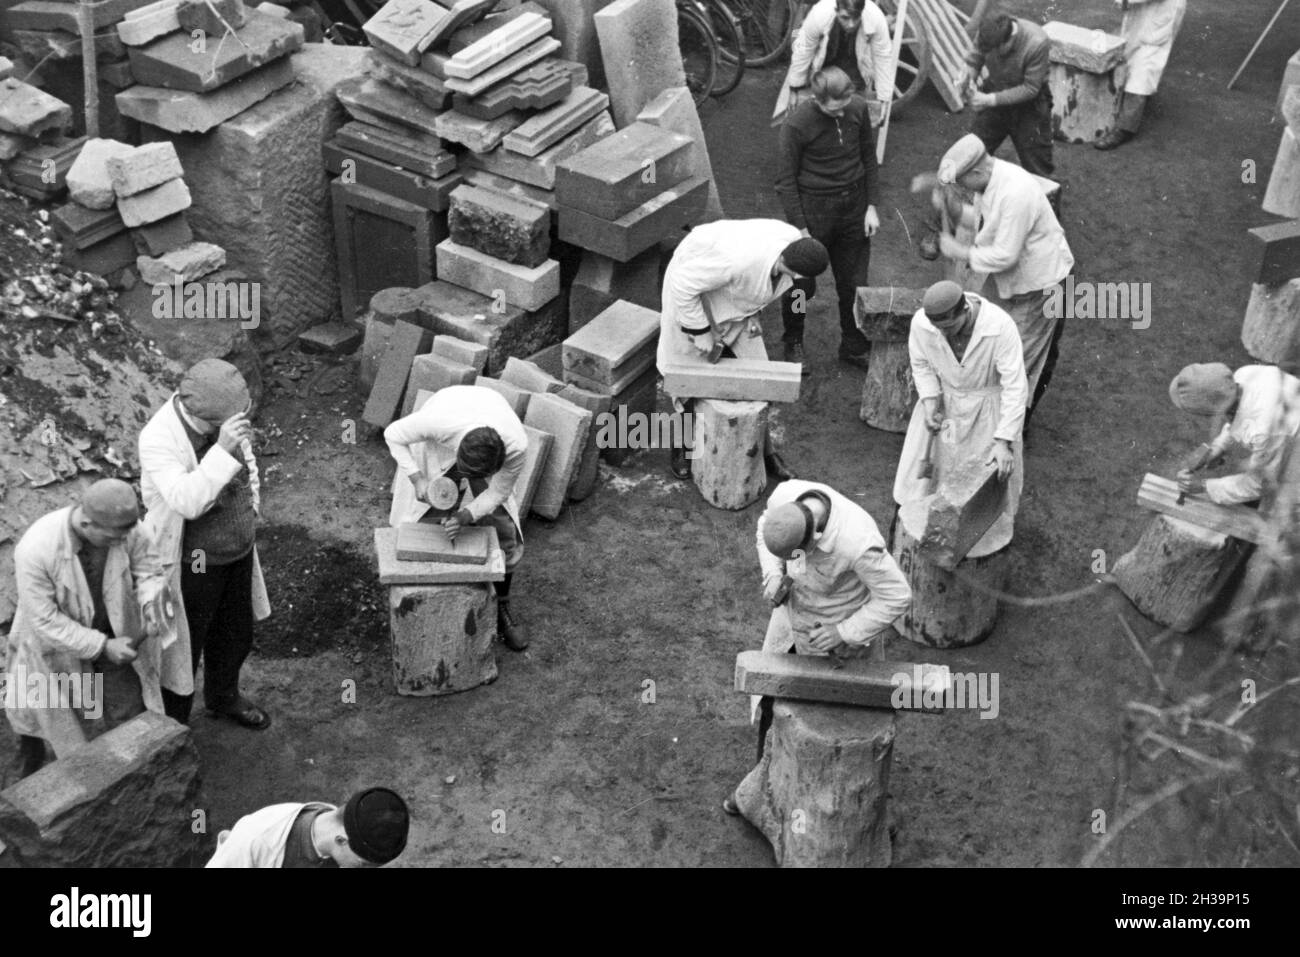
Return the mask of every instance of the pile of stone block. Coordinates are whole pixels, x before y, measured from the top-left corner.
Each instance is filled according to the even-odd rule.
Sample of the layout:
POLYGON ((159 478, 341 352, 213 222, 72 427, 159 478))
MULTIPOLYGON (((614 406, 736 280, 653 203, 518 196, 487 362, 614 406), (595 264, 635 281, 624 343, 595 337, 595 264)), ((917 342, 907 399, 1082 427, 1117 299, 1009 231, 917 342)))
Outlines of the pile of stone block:
POLYGON ((561 240, 626 263, 640 254, 703 220, 707 209, 709 178, 694 174, 693 142, 689 137, 645 122, 635 122, 557 164, 556 195, 558 206, 558 235, 561 240))
MULTIPOLYGON (((5 16, 7 36, 24 68, 24 76, 48 93, 68 103, 72 111, 72 131, 79 135, 85 132, 85 82, 77 3, 24 0, 9 8, 5 16)), ((137 124, 117 110, 114 95, 134 83, 125 46, 113 25, 135 9, 142 7, 149 0, 100 0, 89 5, 89 14, 95 31, 94 44, 95 73, 98 97, 98 135, 134 142, 138 137, 137 124)))
POLYGON ((70 202, 54 212, 52 220, 65 245, 66 258, 77 268, 113 277, 132 266, 149 286, 181 284, 197 280, 225 267, 225 250, 211 243, 195 241, 186 214, 192 202, 177 152, 170 142, 155 142, 138 147, 108 139, 91 139, 85 144, 66 175, 70 202))
MULTIPOLYGON (((623 421, 635 421, 633 416, 638 414, 647 418, 655 410, 658 376, 655 363, 660 321, 659 312, 619 299, 565 340, 562 347, 562 373, 564 381, 574 388, 605 397, 609 404, 607 410, 623 421)), ((616 465, 621 464, 631 452, 627 448, 611 447, 600 451, 605 459, 616 465)))
POLYGON ((72 124, 72 111, 67 103, 12 75, 14 65, 6 59, 0 66, 0 170, 3 174, 3 185, 33 199, 47 201, 57 198, 66 188, 67 173, 85 139, 68 136, 72 124))
POLYGON ((117 27, 118 37, 127 48, 131 72, 136 84, 116 95, 117 107, 123 115, 172 133, 201 133, 213 129, 293 82, 295 74, 288 55, 302 48, 306 34, 301 24, 255 9, 250 11, 241 0, 159 0, 129 12, 117 27))

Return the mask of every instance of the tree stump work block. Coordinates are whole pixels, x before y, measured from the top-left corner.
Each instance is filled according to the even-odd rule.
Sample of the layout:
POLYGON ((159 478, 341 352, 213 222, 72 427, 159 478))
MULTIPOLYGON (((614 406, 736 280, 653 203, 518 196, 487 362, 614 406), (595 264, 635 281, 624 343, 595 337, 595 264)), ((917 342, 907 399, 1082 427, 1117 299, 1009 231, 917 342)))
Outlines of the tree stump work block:
POLYGON ((733 510, 743 509, 759 499, 767 486, 764 452, 768 426, 768 403, 751 401, 737 402, 699 398, 694 404, 693 422, 692 477, 703 498, 715 507, 733 510))

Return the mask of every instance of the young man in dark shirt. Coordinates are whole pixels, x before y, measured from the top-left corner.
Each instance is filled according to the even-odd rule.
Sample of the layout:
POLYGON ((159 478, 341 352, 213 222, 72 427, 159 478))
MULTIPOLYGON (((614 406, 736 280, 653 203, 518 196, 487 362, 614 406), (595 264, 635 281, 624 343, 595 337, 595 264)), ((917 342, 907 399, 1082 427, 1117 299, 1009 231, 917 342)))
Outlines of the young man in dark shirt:
POLYGON ((968 94, 968 104, 977 112, 971 129, 984 143, 991 156, 1009 135, 1021 164, 1029 172, 1049 178, 1053 175, 1052 98, 1048 77, 1050 66, 1050 40, 1042 27, 1028 20, 998 13, 985 17, 980 24, 973 49, 967 56, 968 74, 967 85, 974 84, 984 68, 989 72, 981 87, 968 94))
MULTIPOLYGON (((817 71, 810 85, 813 96, 790 111, 780 133, 776 189, 788 220, 827 248, 838 300, 840 332, 839 358, 865 369, 869 356, 869 343, 857 328, 853 314, 857 287, 868 285, 871 236, 880 228, 876 209, 877 169, 874 133, 867 102, 855 93, 852 80, 843 70, 833 66, 817 71)), ((803 339, 807 300, 815 294, 815 279, 800 279, 783 298, 784 354, 786 361, 803 362, 803 339)))

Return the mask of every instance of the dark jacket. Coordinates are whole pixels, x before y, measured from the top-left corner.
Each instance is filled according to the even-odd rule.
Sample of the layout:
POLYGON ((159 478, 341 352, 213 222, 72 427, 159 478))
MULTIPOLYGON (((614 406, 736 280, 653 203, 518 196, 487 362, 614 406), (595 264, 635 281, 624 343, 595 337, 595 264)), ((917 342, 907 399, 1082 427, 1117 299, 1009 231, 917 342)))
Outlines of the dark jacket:
POLYGON ((1050 89, 1048 85, 1051 41, 1041 26, 1022 18, 1015 18, 1016 31, 1010 52, 1004 56, 997 53, 984 54, 974 49, 965 58, 977 76, 982 67, 987 67, 989 74, 982 91, 995 94, 996 106, 1002 107, 1031 102, 1050 89))
POLYGON ((789 222, 799 228, 807 228, 799 195, 828 195, 856 187, 864 189, 867 205, 876 205, 878 190, 878 175, 874 134, 866 100, 855 95, 840 118, 827 116, 812 99, 798 105, 788 116, 780 131, 778 165, 775 187, 789 222))

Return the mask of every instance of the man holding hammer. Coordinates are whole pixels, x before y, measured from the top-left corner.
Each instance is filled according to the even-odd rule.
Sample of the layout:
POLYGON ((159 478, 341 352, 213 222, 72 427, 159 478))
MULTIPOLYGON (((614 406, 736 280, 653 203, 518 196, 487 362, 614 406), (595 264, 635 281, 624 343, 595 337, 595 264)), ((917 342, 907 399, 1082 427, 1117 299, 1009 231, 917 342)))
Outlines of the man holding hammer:
MULTIPOLYGON (((883 660, 884 642, 893 622, 906 611, 912 593, 906 579, 887 549, 875 521, 863 508, 825 484, 791 479, 776 486, 757 525, 756 543, 766 599, 773 605, 762 651, 883 660)), ((759 723, 758 758, 762 758, 766 736, 772 721, 772 699, 764 697, 755 701, 759 723)), ((733 793, 722 803, 725 812, 734 816, 740 812, 733 793)))
MULTIPOLYGON (((722 358, 768 358, 758 314, 766 306, 786 294, 797 280, 819 276, 829 265, 828 251, 820 241, 802 235, 798 227, 777 220, 752 219, 748 220, 721 220, 694 228, 677 247, 666 269, 662 292, 661 327, 656 361, 660 370, 674 357, 688 356, 715 362, 722 358)), ((671 469, 674 476, 684 480, 691 476, 689 452, 682 444, 672 448, 671 469)), ((768 470, 778 481, 792 477, 772 447, 769 435, 764 449, 768 470)), ((672 396, 675 410, 689 415, 694 397, 672 396)))
POLYGON ((894 498, 899 507, 934 493, 945 472, 976 457, 996 466, 1007 487, 1002 514, 968 553, 969 557, 987 556, 1010 544, 1023 481, 1022 430, 1028 388, 1021 345, 1015 324, 1006 312, 974 293, 965 293, 955 282, 944 280, 930 287, 912 321, 909 342, 911 366, 919 397, 908 430, 895 479, 894 498))
POLYGON ((443 525, 452 541, 463 526, 492 524, 505 557, 506 576, 495 585, 498 598, 498 633, 511 650, 522 651, 530 644, 523 627, 512 615, 509 603, 510 583, 524 553, 519 511, 513 492, 525 464, 528 441, 523 425, 501 394, 485 387, 464 385, 441 388, 419 409, 387 426, 383 436, 399 469, 389 521, 394 527, 407 522, 435 522, 443 525))

